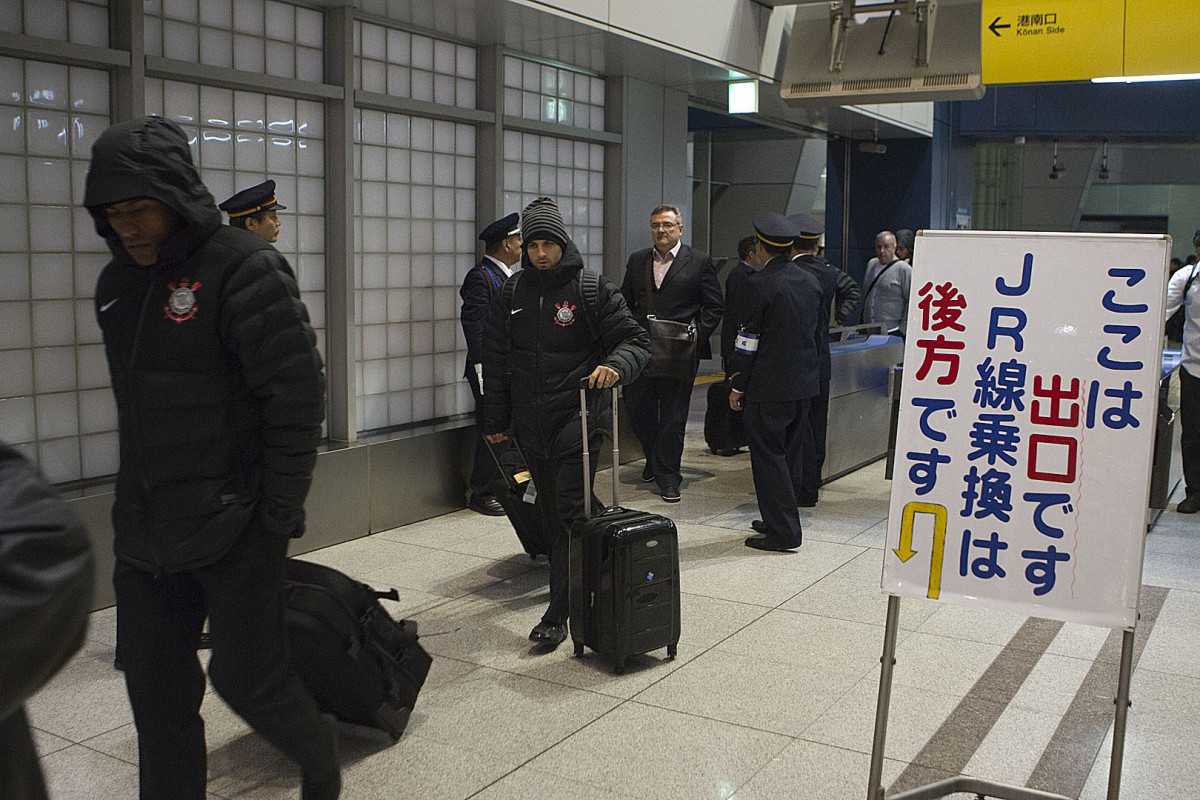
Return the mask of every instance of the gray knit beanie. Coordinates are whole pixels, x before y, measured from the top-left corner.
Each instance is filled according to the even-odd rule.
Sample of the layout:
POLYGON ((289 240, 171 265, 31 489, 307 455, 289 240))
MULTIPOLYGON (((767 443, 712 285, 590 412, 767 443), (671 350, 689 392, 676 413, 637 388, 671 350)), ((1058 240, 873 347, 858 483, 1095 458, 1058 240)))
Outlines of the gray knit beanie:
POLYGON ((522 239, 526 243, 536 239, 541 239, 553 241, 565 248, 569 239, 562 216, 554 200, 549 197, 540 197, 529 204, 521 213, 521 223, 522 239))

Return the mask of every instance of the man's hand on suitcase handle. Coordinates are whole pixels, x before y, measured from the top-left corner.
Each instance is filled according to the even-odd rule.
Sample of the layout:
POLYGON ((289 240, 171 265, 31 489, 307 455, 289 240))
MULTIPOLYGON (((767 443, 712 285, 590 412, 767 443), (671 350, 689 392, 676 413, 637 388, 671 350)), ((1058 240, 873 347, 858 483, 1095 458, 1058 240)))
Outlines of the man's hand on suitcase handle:
POLYGON ((620 379, 619 373, 611 368, 604 365, 598 365, 587 378, 581 380, 581 388, 610 388, 616 385, 620 379))
POLYGON ((731 388, 729 398, 729 404, 732 411, 742 411, 744 408, 744 403, 743 399, 745 393, 731 388))

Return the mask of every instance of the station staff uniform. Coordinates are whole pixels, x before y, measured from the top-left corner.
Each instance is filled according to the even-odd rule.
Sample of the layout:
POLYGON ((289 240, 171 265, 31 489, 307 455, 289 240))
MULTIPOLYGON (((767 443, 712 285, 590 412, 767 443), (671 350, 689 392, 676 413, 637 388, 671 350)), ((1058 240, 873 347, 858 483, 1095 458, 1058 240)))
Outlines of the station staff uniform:
POLYGON ((792 262, 813 277, 819 285, 821 294, 818 315, 816 344, 820 370, 819 391, 810 400, 807 422, 802 431, 801 454, 793 468, 793 476, 799 507, 813 507, 817 504, 825 455, 831 369, 830 343, 829 339, 830 311, 839 287, 838 275, 842 273, 815 255, 815 248, 824 227, 810 215, 800 214, 788 217, 800 229, 801 234, 796 240, 796 248, 814 251, 796 255, 792 262))
POLYGON ((813 277, 790 263, 786 250, 800 231, 781 214, 769 213, 754 219, 758 239, 785 252, 772 258, 746 281, 741 324, 732 359, 732 389, 745 394, 742 400, 753 475, 760 512, 766 529, 763 536, 746 539, 747 546, 767 550, 788 550, 799 546, 803 540, 791 468, 799 458, 800 441, 810 399, 819 392, 820 376, 816 340, 821 289, 813 277))

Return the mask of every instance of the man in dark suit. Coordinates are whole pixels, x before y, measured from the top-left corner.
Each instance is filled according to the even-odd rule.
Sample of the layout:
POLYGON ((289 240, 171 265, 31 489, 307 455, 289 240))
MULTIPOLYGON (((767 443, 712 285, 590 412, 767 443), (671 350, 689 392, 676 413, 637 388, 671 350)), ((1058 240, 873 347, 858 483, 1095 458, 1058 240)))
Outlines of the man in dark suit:
MULTIPOLYGON (((817 504, 825 454, 831 368, 829 332, 831 308, 836 296, 841 307, 843 299, 839 290, 839 275, 846 275, 817 257, 818 245, 823 226, 809 214, 800 214, 787 217, 801 231, 790 248, 791 261, 815 279, 821 290, 820 305, 818 309, 817 347, 820 370, 819 392, 810 401, 807 423, 802 430, 800 458, 792 470, 799 507, 813 507, 817 504)), ((853 290, 857 297, 857 285, 853 290)))
POLYGON ((464 374, 470 385, 476 404, 476 443, 471 479, 469 508, 485 515, 500 516, 506 512, 494 495, 493 480, 496 467, 484 441, 483 406, 483 381, 482 370, 484 329, 493 296, 512 274, 512 266, 521 260, 522 244, 518 213, 513 213, 485 227, 478 238, 485 243, 485 256, 468 271, 460 290, 462 301, 460 318, 468 350, 464 374))
POLYGON ((820 372, 817 348, 820 287, 812 276, 789 261, 790 244, 801 231, 781 213, 767 213, 755 218, 757 254, 764 266, 746 281, 744 299, 740 301, 742 322, 733 353, 730 407, 745 414, 745 427, 750 448, 752 473, 762 520, 758 536, 747 538, 745 546, 768 551, 788 551, 800 546, 802 536, 792 471, 797 460, 810 399, 819 392, 820 372))
POLYGON ((748 277, 754 273, 757 267, 755 260, 756 236, 747 236, 740 240, 737 245, 739 262, 731 268, 726 278, 724 290, 724 314, 721 335, 721 347, 722 369, 728 374, 730 370, 729 365, 741 319, 738 304, 741 288, 748 277))
MULTIPOLYGON (((697 356, 701 359, 712 357, 709 339, 721 320, 723 309, 722 293, 715 267, 709 255, 680 243, 683 227, 679 209, 661 204, 651 212, 650 218, 654 247, 635 251, 628 260, 621 291, 638 322, 648 328, 647 316, 695 324, 697 328, 697 356)), ((624 390, 633 428, 647 456, 642 481, 655 481, 665 502, 678 502, 681 498, 680 462, 695 372, 692 379, 672 379, 644 374, 624 390)))

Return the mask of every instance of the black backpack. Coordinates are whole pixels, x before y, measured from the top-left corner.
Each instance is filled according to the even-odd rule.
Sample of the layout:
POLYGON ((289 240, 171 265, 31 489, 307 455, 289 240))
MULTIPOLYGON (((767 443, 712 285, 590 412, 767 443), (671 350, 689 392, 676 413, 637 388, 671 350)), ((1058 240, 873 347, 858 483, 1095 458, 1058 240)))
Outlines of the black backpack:
POLYGON ((381 598, 398 599, 397 591, 379 592, 329 567, 289 558, 286 569, 285 616, 292 666, 322 711, 331 713, 341 720, 380 729, 396 740, 402 735, 431 665, 432 659, 419 644, 415 620, 394 620, 377 600, 381 598))

